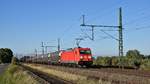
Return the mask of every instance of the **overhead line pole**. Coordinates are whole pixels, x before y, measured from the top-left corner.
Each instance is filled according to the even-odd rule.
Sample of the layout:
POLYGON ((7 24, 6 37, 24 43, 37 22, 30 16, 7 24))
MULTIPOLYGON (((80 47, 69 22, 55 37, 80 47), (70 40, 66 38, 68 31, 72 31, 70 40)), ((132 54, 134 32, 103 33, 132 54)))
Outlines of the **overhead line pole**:
POLYGON ((60 38, 58 38, 58 46, 57 47, 59 52, 60 50, 60 38))
POLYGON ((119 12, 119 44, 120 54, 119 52, 120 56, 123 56, 123 34, 122 21, 122 11, 120 7, 119 12))
POLYGON ((44 43, 43 41, 41 45, 42 49, 42 58, 44 55, 44 43))
MULTIPOLYGON (((108 35, 112 38, 118 41, 119 43, 119 56, 120 60, 119 60, 121 64, 122 64, 121 60, 122 62, 121 58, 123 55, 123 33, 122 20, 122 10, 120 6, 119 11, 119 26, 113 26, 101 25, 97 25, 89 24, 91 25, 87 24, 89 25, 85 24, 85 17, 83 14, 83 23, 79 26, 85 26, 93 28, 92 29, 92 39, 90 40, 94 40, 94 28, 97 27, 105 27, 118 28, 119 36, 119 38, 118 39, 114 37, 102 30, 101 31, 108 35)), ((120 65, 119 66, 120 68, 120 65)))
POLYGON ((47 51, 48 47, 57 47, 55 46, 45 46, 45 54, 47 54, 47 51))
MULTIPOLYGON (((123 9, 119 8, 119 31, 118 29, 119 33, 119 51, 120 61, 123 69, 123 67, 122 63, 123 65, 122 60, 121 58, 123 57, 123 34, 122 21, 122 10, 123 9)), ((120 67, 120 66, 119 65, 119 67, 120 67)))
POLYGON ((36 61, 37 63, 37 49, 35 49, 35 51, 36 61))
POLYGON ((94 26, 92 26, 92 40, 94 40, 94 26))

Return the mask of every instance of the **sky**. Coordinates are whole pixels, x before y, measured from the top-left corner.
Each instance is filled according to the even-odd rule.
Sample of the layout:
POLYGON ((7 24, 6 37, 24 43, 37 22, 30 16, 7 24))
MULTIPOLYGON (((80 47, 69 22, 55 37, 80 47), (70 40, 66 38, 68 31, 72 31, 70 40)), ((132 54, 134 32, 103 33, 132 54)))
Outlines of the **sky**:
MULTIPOLYGON (((41 53, 41 42, 48 46, 57 46, 57 39, 60 38, 61 40, 61 49, 64 49, 76 47, 75 39, 87 36, 91 37, 90 27, 81 27, 80 24, 82 24, 82 15, 85 15, 85 24, 108 25, 118 26, 119 8, 122 7, 123 19, 123 28, 124 54, 129 50, 135 49, 139 50, 142 54, 149 55, 150 53, 150 45, 149 47, 150 40, 149 35, 150 37, 150 4, 150 0, 0 0, 0 48, 9 48, 13 50, 14 54, 33 54, 36 48, 38 51, 38 53, 41 53)), ((92 49, 93 55, 103 55, 108 56, 118 55, 118 41, 111 38, 99 30, 101 29, 114 30, 113 28, 95 28, 94 33, 94 37, 95 35, 94 41, 90 40, 89 38, 85 38, 80 42, 80 46, 84 47, 88 47, 92 49)), ((105 31, 108 33, 117 38, 118 38, 118 31, 105 31)), ((48 52, 57 50, 57 47, 48 48, 48 52)))

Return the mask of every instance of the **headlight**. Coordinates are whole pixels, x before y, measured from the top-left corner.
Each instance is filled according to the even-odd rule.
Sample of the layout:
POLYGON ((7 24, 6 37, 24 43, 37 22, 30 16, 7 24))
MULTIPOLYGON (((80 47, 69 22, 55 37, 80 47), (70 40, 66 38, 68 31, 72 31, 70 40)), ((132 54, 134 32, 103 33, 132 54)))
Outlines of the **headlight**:
POLYGON ((83 56, 80 56, 80 59, 83 59, 83 56))
POLYGON ((89 59, 91 59, 91 56, 88 56, 89 59))
POLYGON ((62 50, 59 54, 60 57, 62 53, 62 50))

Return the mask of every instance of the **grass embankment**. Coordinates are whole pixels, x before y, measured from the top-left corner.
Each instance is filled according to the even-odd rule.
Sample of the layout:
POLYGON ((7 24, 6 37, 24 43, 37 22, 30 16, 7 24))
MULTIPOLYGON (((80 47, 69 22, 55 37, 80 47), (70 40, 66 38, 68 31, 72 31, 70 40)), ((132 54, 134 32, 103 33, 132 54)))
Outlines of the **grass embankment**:
POLYGON ((39 84, 32 76, 27 73, 29 72, 25 70, 21 67, 17 65, 10 64, 6 70, 1 76, 0 74, 0 84, 39 84))
POLYGON ((79 74, 74 74, 62 71, 57 70, 44 67, 39 66, 35 66, 31 64, 22 64, 36 70, 41 71, 41 72, 49 74, 50 76, 54 76, 58 78, 66 80, 72 82, 76 84, 110 84, 112 83, 108 82, 100 80, 89 79, 87 76, 77 75, 79 74))

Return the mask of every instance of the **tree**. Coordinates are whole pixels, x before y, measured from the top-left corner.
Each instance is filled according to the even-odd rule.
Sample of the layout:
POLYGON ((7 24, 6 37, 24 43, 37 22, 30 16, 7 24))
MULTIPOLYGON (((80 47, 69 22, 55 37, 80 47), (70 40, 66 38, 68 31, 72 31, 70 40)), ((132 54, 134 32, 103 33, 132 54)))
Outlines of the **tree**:
POLYGON ((137 68, 139 68, 141 64, 142 60, 144 57, 144 55, 141 55, 139 51, 137 50, 129 50, 126 54, 126 55, 128 62, 128 66, 133 66, 137 68))
POLYGON ((143 57, 146 59, 150 59, 150 55, 147 55, 143 57))
POLYGON ((142 62, 141 67, 140 65, 140 69, 145 70, 150 70, 150 59, 144 59, 142 62))
POLYGON ((1 48, 0 51, 0 59, 2 63, 10 63, 13 56, 13 51, 12 53, 11 49, 7 48, 1 48))
POLYGON ((135 49, 136 50, 129 50, 126 54, 127 58, 132 59, 142 59, 143 58, 143 54, 142 56, 139 51, 135 49))

